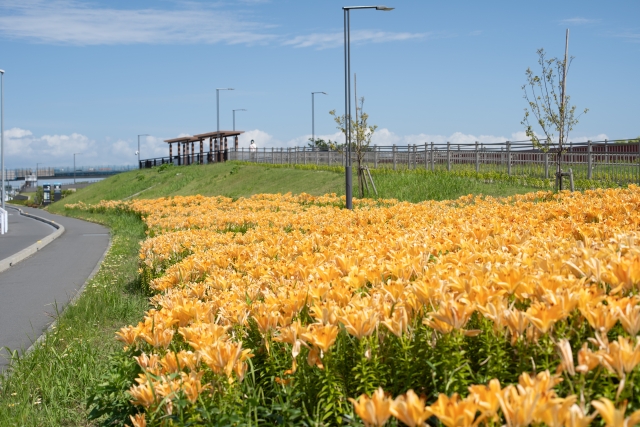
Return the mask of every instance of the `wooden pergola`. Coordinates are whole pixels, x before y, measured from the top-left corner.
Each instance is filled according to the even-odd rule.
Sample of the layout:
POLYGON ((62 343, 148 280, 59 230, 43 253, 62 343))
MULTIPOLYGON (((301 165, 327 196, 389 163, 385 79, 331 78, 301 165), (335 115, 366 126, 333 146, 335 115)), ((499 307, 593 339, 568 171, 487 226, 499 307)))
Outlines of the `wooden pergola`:
POLYGON ((169 145, 169 155, 170 159, 174 159, 173 152, 173 144, 177 144, 177 152, 178 164, 182 164, 187 165, 197 163, 201 164, 205 163, 204 140, 209 139, 209 148, 206 163, 223 162, 227 160, 228 146, 228 137, 234 137, 234 150, 238 151, 238 136, 245 131, 217 131, 199 134, 192 136, 187 136, 165 140, 169 145), (199 154, 196 154, 194 144, 199 141, 199 154))

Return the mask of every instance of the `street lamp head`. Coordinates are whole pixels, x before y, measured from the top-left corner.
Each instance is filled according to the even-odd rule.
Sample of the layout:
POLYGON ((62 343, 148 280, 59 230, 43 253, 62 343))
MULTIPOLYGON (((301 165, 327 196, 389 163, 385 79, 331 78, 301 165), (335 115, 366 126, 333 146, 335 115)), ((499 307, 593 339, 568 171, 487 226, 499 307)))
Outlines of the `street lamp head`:
POLYGON ((388 7, 382 5, 380 6, 376 6, 376 10, 385 11, 389 11, 394 10, 394 8, 388 7))
POLYGON ((0 69, 0 74, 4 74, 6 72, 4 70, 0 69))
POLYGON ((234 90, 234 88, 216 88, 216 90, 234 90))

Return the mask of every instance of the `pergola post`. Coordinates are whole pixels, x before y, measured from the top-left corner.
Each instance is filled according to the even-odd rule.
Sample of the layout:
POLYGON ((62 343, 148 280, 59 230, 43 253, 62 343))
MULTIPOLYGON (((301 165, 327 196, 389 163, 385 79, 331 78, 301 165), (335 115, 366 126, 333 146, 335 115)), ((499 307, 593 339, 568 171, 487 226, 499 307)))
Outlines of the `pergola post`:
POLYGON ((228 159, 228 144, 227 137, 224 137, 224 144, 223 157, 223 161, 227 161, 228 159))
POLYGON ((234 139, 235 139, 234 142, 234 151, 238 151, 239 143, 239 139, 237 135, 236 135, 234 139))
POLYGON ((173 161, 172 149, 172 145, 170 142, 169 147, 169 158, 171 164, 173 161))
POLYGON ((200 157, 199 162, 200 164, 204 164, 204 160, 203 155, 204 157, 203 139, 201 137, 200 142, 200 157))
POLYGON ((209 140, 209 152, 207 160, 207 163, 212 163, 212 161, 213 137, 210 137, 209 140))
POLYGON ((177 144, 178 148, 178 166, 181 165, 181 143, 178 142, 177 144))

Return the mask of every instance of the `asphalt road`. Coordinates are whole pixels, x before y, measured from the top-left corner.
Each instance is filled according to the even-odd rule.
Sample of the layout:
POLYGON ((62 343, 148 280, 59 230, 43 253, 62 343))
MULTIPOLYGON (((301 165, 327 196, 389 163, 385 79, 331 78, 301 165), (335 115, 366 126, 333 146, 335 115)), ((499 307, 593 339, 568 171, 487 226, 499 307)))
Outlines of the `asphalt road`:
POLYGON ((6 348, 13 350, 26 350, 48 327, 54 320, 56 311, 61 311, 83 285, 100 262, 109 244, 109 230, 103 226, 79 220, 51 214, 37 209, 23 208, 24 211, 52 220, 64 226, 66 230, 62 235, 30 257, 22 261, 0 274, 0 350, 0 373, 8 364, 6 348))
POLYGON ((7 206, 8 218, 8 232, 0 236, 0 260, 7 258, 12 255, 33 244, 55 231, 54 227, 43 222, 20 215, 18 211, 7 206))

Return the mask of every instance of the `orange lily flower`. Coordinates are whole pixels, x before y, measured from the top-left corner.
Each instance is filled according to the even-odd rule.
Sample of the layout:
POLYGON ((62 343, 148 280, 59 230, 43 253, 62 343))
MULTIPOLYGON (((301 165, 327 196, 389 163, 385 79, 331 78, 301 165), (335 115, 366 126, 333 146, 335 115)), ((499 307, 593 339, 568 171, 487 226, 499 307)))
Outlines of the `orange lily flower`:
POLYGON ((359 397, 358 400, 351 398, 348 399, 354 406, 356 413, 363 421, 366 426, 383 426, 387 422, 391 415, 392 400, 386 396, 382 388, 378 388, 370 399, 365 393, 359 397))
POLYGON ((406 394, 398 396, 393 402, 390 409, 392 415, 405 424, 410 427, 422 426, 424 423, 432 414, 430 410, 425 407, 425 399, 417 396, 413 390, 408 390, 406 394))
POLYGON ((460 400, 458 394, 454 393, 451 398, 441 393, 435 403, 427 409, 441 421, 446 427, 468 427, 473 426, 476 412, 478 408, 471 398, 460 400))
POLYGON ((640 421, 640 410, 633 412, 630 416, 625 418, 625 415, 627 404, 626 400, 622 405, 620 409, 616 409, 613 403, 608 399, 603 397, 598 400, 591 401, 591 404, 598 412, 604 421, 607 427, 629 427, 637 425, 640 421))

